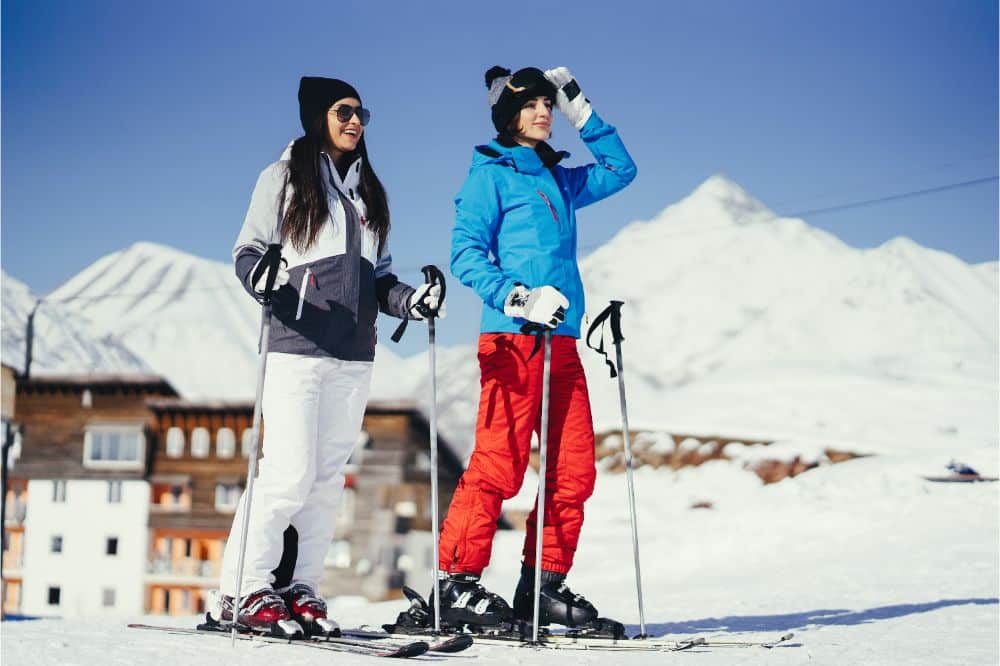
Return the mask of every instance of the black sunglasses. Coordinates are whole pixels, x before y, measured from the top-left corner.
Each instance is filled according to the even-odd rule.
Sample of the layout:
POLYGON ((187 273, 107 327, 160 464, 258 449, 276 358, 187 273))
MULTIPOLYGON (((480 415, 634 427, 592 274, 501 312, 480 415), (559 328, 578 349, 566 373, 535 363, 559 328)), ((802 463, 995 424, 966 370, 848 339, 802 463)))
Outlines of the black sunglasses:
POLYGON ((347 104, 343 104, 336 107, 331 108, 330 111, 336 114, 338 121, 343 122, 348 122, 352 116, 357 115, 361 125, 366 126, 369 122, 371 118, 371 114, 370 110, 360 106, 355 107, 347 104))

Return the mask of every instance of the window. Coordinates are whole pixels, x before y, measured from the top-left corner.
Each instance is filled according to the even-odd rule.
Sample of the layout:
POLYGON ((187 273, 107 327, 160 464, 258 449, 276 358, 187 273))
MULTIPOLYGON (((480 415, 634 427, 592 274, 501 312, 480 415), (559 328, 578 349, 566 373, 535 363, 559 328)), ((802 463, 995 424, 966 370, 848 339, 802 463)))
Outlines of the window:
POLYGON ((111 588, 104 588, 102 592, 102 603, 103 607, 107 608, 111 608, 115 606, 115 597, 116 599, 115 589, 111 588))
POLYGON ((253 445, 253 428, 244 428, 241 438, 241 455, 246 458, 249 458, 253 445))
POLYGON ((191 440, 191 456, 198 458, 204 458, 208 456, 210 444, 210 435, 208 430, 203 427, 198 427, 193 430, 191 440))
POLYGON ((108 537, 106 540, 106 555, 112 556, 116 556, 118 552, 118 537, 108 537))
POLYGON ((122 481, 118 480, 108 481, 108 503, 121 503, 122 491, 122 481))
POLYGON ((48 605, 56 606, 60 605, 60 601, 61 591, 60 587, 54 586, 50 586, 48 589, 48 605))
POLYGON ((62 553, 63 549, 63 537, 60 535, 55 535, 51 537, 51 542, 50 551, 53 553, 62 553))
POLYGON ((53 503, 66 503, 66 480, 53 480, 53 495, 52 499, 53 503))
POLYGON ((233 430, 227 427, 222 427, 217 431, 216 446, 217 456, 220 458, 232 458, 235 454, 235 434, 233 430))
POLYGON ((140 427, 134 426, 109 425, 89 427, 85 435, 84 458, 84 466, 123 469, 141 469, 144 456, 144 436, 140 427))
POLYGON ((163 589, 163 609, 164 613, 169 613, 170 609, 170 599, 171 595, 169 589, 163 589))
POLYGON ((90 389, 85 389, 82 393, 81 400, 81 404, 82 408, 88 409, 93 407, 93 395, 90 389))
POLYGON ((168 429, 166 439, 166 455, 171 458, 177 458, 182 456, 184 452, 185 442, 185 437, 184 432, 180 427, 174 426, 168 429))
POLYGON ((241 489, 239 485, 234 483, 220 483, 216 485, 215 505, 216 511, 230 513, 235 511, 237 507, 241 493, 241 489))

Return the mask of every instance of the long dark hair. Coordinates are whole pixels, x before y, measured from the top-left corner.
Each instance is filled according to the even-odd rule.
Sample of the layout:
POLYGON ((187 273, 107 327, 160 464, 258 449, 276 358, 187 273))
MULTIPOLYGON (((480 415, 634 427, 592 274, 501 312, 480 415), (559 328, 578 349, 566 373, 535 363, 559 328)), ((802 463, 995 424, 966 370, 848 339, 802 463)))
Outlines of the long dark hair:
MULTIPOLYGON (((328 142, 327 117, 323 114, 317 117, 306 134, 293 142, 286 178, 280 197, 279 205, 289 202, 284 212, 281 233, 282 241, 289 239, 296 251, 303 252, 313 245, 324 222, 330 213, 322 180, 322 153, 328 142), (292 196, 287 200, 286 195, 288 187, 292 187, 292 196)), ((341 160, 343 165, 349 165, 360 156, 363 160, 358 191, 367 208, 366 225, 377 235, 379 256, 384 248, 390 225, 390 215, 386 193, 370 162, 363 133, 354 152, 343 154, 341 160)))

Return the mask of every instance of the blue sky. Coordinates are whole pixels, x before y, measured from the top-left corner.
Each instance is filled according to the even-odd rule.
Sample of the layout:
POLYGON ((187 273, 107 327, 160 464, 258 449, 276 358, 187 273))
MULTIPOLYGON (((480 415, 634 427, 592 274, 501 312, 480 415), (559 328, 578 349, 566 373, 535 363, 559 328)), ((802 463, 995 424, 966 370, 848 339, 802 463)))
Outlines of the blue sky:
MULTIPOLYGON (((388 191, 393 213, 392 245, 400 277, 416 283, 423 263, 447 264, 453 197, 466 175, 472 147, 492 136, 482 75, 492 65, 570 66, 598 113, 618 126, 640 169, 630 189, 580 214, 580 246, 593 248, 631 220, 649 219, 715 173, 724 173, 778 213, 788 214, 997 175, 997 6, 990 1, 762 1, 478 3, 474 2, 188 2, 6 2, 2 4, 2 265, 7 272, 44 294, 103 255, 142 240, 166 244, 208 258, 227 261, 258 172, 299 132, 296 87, 302 74, 342 77, 354 83, 374 113, 367 137, 373 162, 388 191)), ((805 218, 856 247, 872 247, 901 234, 975 263, 998 258, 998 196, 995 182, 805 218)), ((450 319, 438 335, 446 344, 471 342, 476 333, 477 304, 471 293, 455 284, 450 319)), ((552 143, 582 162, 589 156, 570 127, 559 119, 552 143)), ((411 333, 402 353, 419 350, 422 337, 411 333)))

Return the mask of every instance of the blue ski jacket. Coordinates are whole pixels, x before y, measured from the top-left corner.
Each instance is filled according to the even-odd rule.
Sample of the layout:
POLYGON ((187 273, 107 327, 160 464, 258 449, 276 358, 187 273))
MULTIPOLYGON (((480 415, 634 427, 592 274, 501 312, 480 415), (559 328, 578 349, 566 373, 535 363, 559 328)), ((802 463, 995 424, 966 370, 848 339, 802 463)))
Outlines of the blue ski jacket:
MULTIPOLYGON (((480 328, 482 333, 519 332, 526 320, 508 317, 503 311, 505 299, 518 282, 531 289, 549 284, 559 289, 570 302, 565 321, 552 333, 579 338, 585 302, 577 260, 576 209, 595 203, 626 187, 636 176, 636 167, 614 127, 593 114, 581 130, 580 137, 596 159, 596 163, 567 169, 557 164, 547 167, 537 151, 523 146, 507 147, 495 141, 475 149, 468 178, 456 198, 456 220, 452 236, 450 265, 452 273, 484 301, 480 328)), ((570 156, 564 151, 556 155, 558 159, 570 156)))

